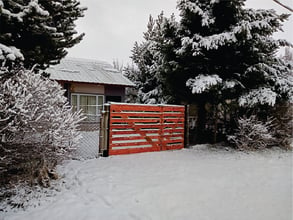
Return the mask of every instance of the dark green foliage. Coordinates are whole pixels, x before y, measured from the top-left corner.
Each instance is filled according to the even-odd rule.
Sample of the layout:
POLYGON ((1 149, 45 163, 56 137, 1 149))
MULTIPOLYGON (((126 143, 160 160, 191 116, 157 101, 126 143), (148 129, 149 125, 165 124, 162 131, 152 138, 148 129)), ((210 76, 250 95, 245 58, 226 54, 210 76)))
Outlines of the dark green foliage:
MULTIPOLYGON (((147 37, 141 45, 136 44, 133 55, 133 59, 140 71, 144 82, 151 77, 158 79, 154 85, 161 89, 160 97, 167 97, 166 102, 180 104, 195 103, 198 107, 198 117, 197 124, 199 136, 205 139, 206 133, 207 114, 206 105, 211 105, 214 112, 210 115, 218 115, 219 106, 226 106, 227 111, 233 108, 233 112, 228 112, 230 121, 224 123, 232 126, 239 116, 244 115, 247 109, 260 107, 268 109, 277 103, 288 100, 292 96, 293 80, 287 76, 290 71, 290 67, 276 56, 277 49, 282 46, 291 45, 286 40, 274 40, 271 34, 282 29, 282 23, 290 16, 286 14, 279 15, 273 10, 257 10, 244 8, 244 0, 235 1, 209 0, 179 0, 177 6, 180 12, 180 22, 169 19, 163 19, 163 28, 153 29, 152 36, 160 36, 160 40, 147 37), (149 50, 149 45, 155 45, 155 49, 149 50), (145 71, 145 66, 150 67, 151 71, 145 71), (144 66, 138 65, 141 63, 147 64, 144 66)), ((215 134, 217 129, 218 118, 216 116, 213 123, 215 134)), ((143 93, 147 94, 153 90, 145 87, 143 93)), ((224 130, 234 130, 230 128, 224 130)))
POLYGON ((26 68, 30 68, 37 63, 39 68, 44 68, 51 64, 57 64, 67 53, 66 48, 69 48, 80 42, 84 34, 77 35, 74 22, 80 17, 82 17, 85 9, 80 7, 79 1, 75 0, 41 0, 37 1, 25 0, 8 0, 3 2, 2 8, 0 4, 0 23, 1 27, 0 32, 0 43, 9 47, 12 46, 19 48, 24 57, 24 65, 26 68))

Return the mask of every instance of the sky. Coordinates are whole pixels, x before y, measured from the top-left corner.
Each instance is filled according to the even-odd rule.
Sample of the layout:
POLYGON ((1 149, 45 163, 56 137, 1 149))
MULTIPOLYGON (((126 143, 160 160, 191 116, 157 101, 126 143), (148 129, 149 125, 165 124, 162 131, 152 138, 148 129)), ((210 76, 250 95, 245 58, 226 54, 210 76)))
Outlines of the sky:
MULTIPOLYGON (((76 28, 79 33, 85 33, 84 39, 77 45, 69 49, 67 57, 84 58, 105 61, 111 63, 115 60, 118 60, 120 64, 124 64, 131 63, 131 51, 134 45, 135 41, 141 42, 143 39, 143 32, 146 31, 149 15, 156 17, 162 11, 164 11, 165 16, 169 17, 173 13, 178 16, 179 12, 176 8, 176 4, 177 0, 79 0, 82 6, 88 7, 84 17, 79 19, 76 23, 76 28)), ((246 0, 246 7, 253 8, 274 9, 279 13, 290 13, 288 10, 278 5, 272 0, 246 0)), ((284 23, 284 32, 276 33, 274 37, 279 38, 286 39, 293 43, 293 17, 291 16, 289 20, 284 23)), ((293 0, 279 0, 284 3, 293 8, 293 0)))

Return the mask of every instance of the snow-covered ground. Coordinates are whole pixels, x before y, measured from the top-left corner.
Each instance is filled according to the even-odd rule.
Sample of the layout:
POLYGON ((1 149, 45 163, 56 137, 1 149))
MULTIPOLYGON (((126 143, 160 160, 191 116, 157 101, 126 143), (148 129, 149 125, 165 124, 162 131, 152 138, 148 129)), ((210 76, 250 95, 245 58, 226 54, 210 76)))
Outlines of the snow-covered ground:
MULTIPOLYGON (((209 148, 203 145, 192 148, 176 151, 136 154, 80 161, 70 161, 59 167, 59 171, 64 177, 59 183, 59 191, 47 196, 43 195, 41 205, 35 208, 31 207, 24 211, 0 213, 0 219, 43 220, 92 220, 195 220, 292 220, 292 152, 285 152, 277 150, 253 153, 247 153, 209 148)), ((33 199, 32 204, 37 203, 33 199)))

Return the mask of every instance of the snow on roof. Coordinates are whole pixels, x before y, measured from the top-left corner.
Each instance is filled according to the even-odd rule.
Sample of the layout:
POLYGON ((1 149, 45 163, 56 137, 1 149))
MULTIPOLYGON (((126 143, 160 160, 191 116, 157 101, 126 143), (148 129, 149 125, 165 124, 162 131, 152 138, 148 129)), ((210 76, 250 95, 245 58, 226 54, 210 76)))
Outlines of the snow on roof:
POLYGON ((51 67, 47 69, 47 72, 50 73, 50 79, 63 81, 80 82, 90 83, 105 84, 114 85, 131 86, 135 86, 130 80, 123 76, 121 72, 113 68, 113 66, 106 62, 102 61, 84 59, 72 58, 67 58, 61 60, 60 64, 51 67))

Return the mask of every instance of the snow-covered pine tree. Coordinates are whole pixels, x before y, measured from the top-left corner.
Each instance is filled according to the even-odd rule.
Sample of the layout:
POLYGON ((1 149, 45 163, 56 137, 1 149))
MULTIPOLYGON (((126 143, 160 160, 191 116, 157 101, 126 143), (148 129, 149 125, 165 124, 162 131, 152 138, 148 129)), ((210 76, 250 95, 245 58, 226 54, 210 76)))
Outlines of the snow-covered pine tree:
POLYGON ((155 19, 151 16, 149 17, 149 21, 147 26, 147 30, 144 34, 144 41, 140 44, 136 42, 133 49, 131 58, 136 65, 138 69, 130 68, 125 71, 127 75, 136 85, 137 91, 137 102, 146 103, 164 103, 168 102, 170 98, 164 91, 166 90, 164 80, 164 74, 165 70, 161 68, 165 58, 162 50, 166 54, 172 47, 171 41, 168 41, 169 35, 176 35, 176 24, 174 15, 171 16, 171 18, 165 18, 163 12, 155 19))
POLYGON ((0 63, 4 63, 4 58, 9 61, 15 61, 18 57, 20 61, 24 59, 24 64, 26 68, 30 68, 37 63, 40 68, 44 68, 51 64, 58 63, 60 59, 64 57, 67 53, 65 49, 73 46, 81 40, 84 34, 77 35, 75 27, 74 21, 83 16, 84 8, 80 7, 79 1, 75 0, 24 0, 6 1, 0 0, 0 23, 1 27, 0 38, 0 63))
POLYGON ((277 102, 292 97, 293 81, 287 76, 290 69, 282 60, 276 57, 276 52, 280 46, 287 46, 291 44, 284 40, 276 40, 271 36, 274 32, 282 30, 282 23, 290 16, 286 14, 279 15, 273 10, 257 10, 244 8, 244 0, 231 1, 211 0, 178 0, 178 7, 181 19, 178 32, 181 43, 177 48, 175 43, 174 51, 176 54, 175 59, 169 59, 164 63, 175 63, 174 68, 167 73, 166 82, 171 87, 169 95, 173 95, 175 101, 179 103, 183 101, 188 102, 196 102, 199 108, 198 126, 199 132, 204 130, 205 122, 206 102, 216 106, 220 104, 225 105, 227 100, 233 104, 244 107, 273 106, 277 102), (190 97, 190 93, 194 93, 194 99, 190 97))

